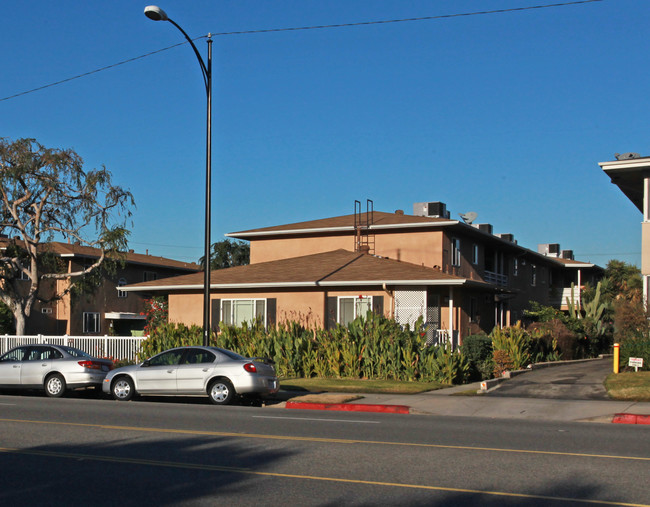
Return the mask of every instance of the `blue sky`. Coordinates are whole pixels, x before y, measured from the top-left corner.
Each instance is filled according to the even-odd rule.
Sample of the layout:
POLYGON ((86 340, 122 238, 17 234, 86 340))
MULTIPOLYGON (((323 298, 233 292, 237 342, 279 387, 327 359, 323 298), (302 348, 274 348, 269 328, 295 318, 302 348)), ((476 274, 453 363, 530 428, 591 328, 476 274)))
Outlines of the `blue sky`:
MULTIPOLYGON (((477 222, 493 224, 495 233, 512 233, 522 246, 536 250, 538 243, 558 243, 581 259, 603 265, 613 258, 640 265, 640 214, 597 165, 629 150, 650 156, 648 141, 650 54, 647 41, 650 5, 646 0, 606 0, 579 5, 409 22, 214 37, 213 160, 213 242, 229 232, 353 213, 355 200, 373 199, 375 211, 412 210, 413 202, 445 201, 453 219, 470 210, 478 213, 477 222)), ((117 183, 131 190, 137 202, 129 244, 135 251, 195 262, 203 253, 205 153, 205 93, 198 63, 188 44, 42 90, 0 101, 0 137, 32 137, 48 147, 74 148, 89 168, 106 165, 117 183)), ((182 36, 171 24, 151 21, 142 14, 146 1, 44 1, 13 2, 2 10, 0 99, 136 57, 182 42, 182 36)), ((544 5, 563 1, 525 0, 167 0, 159 5, 193 37, 214 33, 424 17, 544 5)), ((202 39, 195 43, 206 58, 207 44, 202 39)))

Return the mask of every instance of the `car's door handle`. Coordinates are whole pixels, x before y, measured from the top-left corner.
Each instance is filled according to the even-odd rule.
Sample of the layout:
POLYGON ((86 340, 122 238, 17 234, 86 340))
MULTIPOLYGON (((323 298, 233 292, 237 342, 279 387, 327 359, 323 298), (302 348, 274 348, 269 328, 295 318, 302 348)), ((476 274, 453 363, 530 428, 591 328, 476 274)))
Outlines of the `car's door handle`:
POLYGON ((209 371, 209 368, 205 368, 201 371, 205 372, 209 371))
POLYGON ((41 365, 43 366, 41 367, 47 367, 47 364, 45 363, 41 365))
POLYGON ((20 365, 14 365, 13 368, 20 368, 20 365))
POLYGON ((167 370, 167 373, 174 373, 175 370, 167 370))

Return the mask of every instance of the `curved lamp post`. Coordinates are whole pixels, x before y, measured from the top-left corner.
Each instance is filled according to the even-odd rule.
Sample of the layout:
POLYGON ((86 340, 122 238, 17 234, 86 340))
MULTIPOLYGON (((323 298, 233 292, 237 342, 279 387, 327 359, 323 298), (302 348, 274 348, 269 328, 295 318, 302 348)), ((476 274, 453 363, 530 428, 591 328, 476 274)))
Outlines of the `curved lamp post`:
POLYGON ((195 45, 186 32, 161 9, 157 6, 151 5, 144 8, 144 14, 150 19, 156 21, 168 21, 178 29, 190 44, 199 62, 204 79, 207 97, 207 122, 206 145, 206 176, 205 199, 205 229, 204 260, 205 264, 204 275, 203 327, 203 345, 209 345, 210 325, 210 242, 211 218, 211 114, 212 84, 212 37, 208 33, 208 54, 207 67, 195 45))

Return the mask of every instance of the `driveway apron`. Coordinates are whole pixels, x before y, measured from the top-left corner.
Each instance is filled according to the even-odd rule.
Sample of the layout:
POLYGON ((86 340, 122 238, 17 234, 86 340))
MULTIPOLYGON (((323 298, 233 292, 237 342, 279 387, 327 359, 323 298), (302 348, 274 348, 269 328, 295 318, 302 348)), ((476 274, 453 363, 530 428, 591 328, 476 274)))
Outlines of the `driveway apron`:
POLYGON ((498 388, 486 394, 491 397, 508 397, 577 400, 609 400, 603 383, 608 374, 612 372, 612 358, 604 358, 582 362, 574 362, 561 365, 537 369, 518 375, 503 383, 498 388))

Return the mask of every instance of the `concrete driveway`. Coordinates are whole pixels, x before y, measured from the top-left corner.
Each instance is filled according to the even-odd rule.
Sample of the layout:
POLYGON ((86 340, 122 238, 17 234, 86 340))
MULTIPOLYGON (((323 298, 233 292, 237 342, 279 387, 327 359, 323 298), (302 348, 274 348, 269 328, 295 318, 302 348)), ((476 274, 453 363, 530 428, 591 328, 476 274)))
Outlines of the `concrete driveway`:
POLYGON ((612 372, 612 358, 604 358, 578 362, 572 362, 536 369, 516 376, 504 382, 497 388, 487 393, 487 397, 509 397, 573 400, 609 400, 604 385, 604 381, 608 374, 612 372))

